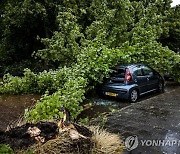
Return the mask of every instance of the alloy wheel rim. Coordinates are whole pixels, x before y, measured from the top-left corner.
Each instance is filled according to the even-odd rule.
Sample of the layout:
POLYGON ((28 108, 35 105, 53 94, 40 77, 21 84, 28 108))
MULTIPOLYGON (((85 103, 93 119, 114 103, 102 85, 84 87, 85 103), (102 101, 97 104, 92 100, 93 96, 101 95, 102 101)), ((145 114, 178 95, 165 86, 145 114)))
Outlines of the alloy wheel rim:
POLYGON ((138 95, 136 90, 133 90, 131 94, 131 99, 134 103, 137 99, 137 95, 138 95))

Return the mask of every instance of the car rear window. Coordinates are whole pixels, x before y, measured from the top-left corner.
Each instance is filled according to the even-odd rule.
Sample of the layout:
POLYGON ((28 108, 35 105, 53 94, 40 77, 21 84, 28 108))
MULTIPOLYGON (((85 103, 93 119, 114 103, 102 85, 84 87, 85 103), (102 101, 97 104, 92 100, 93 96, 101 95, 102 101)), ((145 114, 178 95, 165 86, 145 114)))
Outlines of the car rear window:
POLYGON ((124 82, 125 76, 125 69, 114 69, 112 73, 111 74, 111 81, 114 82, 124 82))
POLYGON ((125 69, 114 69, 111 75, 113 77, 125 77, 125 69))

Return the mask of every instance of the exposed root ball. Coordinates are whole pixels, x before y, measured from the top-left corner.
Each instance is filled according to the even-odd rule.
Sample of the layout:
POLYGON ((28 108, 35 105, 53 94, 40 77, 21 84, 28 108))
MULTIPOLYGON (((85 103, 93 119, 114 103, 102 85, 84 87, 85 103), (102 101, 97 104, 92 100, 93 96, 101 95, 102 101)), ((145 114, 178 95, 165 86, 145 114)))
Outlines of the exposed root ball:
POLYGON ((40 146, 37 145, 33 147, 35 153, 46 154, 58 154, 62 153, 67 154, 71 153, 72 154, 86 154, 90 153, 91 149, 92 149, 93 145, 90 139, 91 138, 83 139, 85 138, 81 138, 77 140, 72 140, 67 134, 61 133, 56 139, 50 140, 48 141, 44 144, 40 146))

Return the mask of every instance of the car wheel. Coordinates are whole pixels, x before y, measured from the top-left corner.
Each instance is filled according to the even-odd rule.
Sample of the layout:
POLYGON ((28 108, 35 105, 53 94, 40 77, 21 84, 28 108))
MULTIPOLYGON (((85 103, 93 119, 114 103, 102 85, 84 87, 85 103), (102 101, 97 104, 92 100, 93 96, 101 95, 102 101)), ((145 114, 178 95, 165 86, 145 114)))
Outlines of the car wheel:
POLYGON ((160 92, 164 92, 164 85, 162 81, 159 81, 158 86, 158 91, 160 92))
POLYGON ((137 101, 138 97, 138 91, 135 89, 133 89, 130 93, 129 100, 130 102, 134 102, 133 103, 137 101))

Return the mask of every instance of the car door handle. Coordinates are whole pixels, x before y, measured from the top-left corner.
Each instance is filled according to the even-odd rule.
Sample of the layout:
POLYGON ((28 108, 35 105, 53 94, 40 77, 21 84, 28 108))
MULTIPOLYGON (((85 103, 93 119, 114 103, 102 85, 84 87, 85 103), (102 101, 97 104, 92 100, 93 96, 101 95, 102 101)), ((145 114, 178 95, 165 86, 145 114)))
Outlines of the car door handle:
POLYGON ((137 83, 137 79, 134 79, 134 82, 137 83))
POLYGON ((147 81, 149 81, 149 78, 147 78, 147 81))

